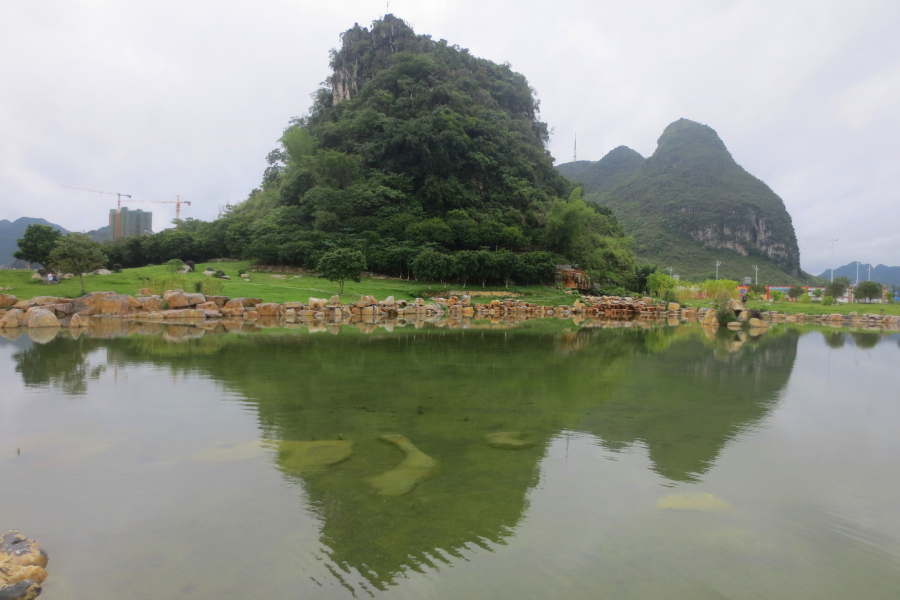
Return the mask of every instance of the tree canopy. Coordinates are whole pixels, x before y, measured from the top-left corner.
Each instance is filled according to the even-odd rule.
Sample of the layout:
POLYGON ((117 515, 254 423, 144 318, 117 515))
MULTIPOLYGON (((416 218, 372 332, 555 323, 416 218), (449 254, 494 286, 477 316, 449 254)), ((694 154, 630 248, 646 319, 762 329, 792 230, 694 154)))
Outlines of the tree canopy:
POLYGON ((13 252, 14 258, 25 261, 39 263, 44 266, 48 266, 49 256, 62 236, 61 232, 49 225, 31 224, 26 227, 23 237, 17 240, 19 250, 13 252))
POLYGON ((82 293, 85 293, 83 273, 106 265, 107 258, 101 250, 100 244, 90 239, 89 235, 78 233, 70 233, 65 236, 61 237, 48 258, 50 266, 63 272, 78 273, 81 284, 82 293))

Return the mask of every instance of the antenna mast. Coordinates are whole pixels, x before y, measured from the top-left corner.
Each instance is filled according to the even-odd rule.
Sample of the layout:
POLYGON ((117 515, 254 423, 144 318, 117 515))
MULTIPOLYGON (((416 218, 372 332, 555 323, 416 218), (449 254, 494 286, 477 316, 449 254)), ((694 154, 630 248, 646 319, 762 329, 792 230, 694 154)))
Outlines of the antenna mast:
POLYGON ((577 133, 575 134, 574 147, 573 158, 573 162, 577 161, 577 133))

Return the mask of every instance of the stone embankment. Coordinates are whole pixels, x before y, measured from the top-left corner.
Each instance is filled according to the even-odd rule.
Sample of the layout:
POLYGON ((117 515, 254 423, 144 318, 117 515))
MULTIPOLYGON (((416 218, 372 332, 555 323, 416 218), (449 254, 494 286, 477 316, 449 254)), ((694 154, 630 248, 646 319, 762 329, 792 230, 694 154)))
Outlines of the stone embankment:
MULTIPOLYGON (((337 295, 329 299, 309 298, 307 302, 267 303, 258 298, 232 298, 170 289, 158 297, 145 288, 136 297, 112 292, 96 292, 74 299, 43 296, 21 301, 9 294, 0 294, 0 331, 26 329, 32 337, 52 338, 52 330, 66 328, 74 331, 90 329, 91 333, 121 330, 114 323, 177 324, 206 328, 222 326, 229 331, 245 330, 247 326, 273 327, 301 324, 317 331, 328 325, 354 324, 391 327, 398 324, 431 322, 439 326, 471 326, 471 320, 489 320, 492 325, 514 324, 533 318, 571 318, 583 326, 605 327, 635 321, 642 324, 664 321, 670 326, 685 322, 698 322, 706 328, 717 329, 720 322, 715 309, 696 309, 655 301, 650 298, 585 296, 568 305, 544 306, 526 302, 518 298, 494 299, 487 303, 475 303, 469 295, 409 301, 396 299, 392 296, 380 301, 371 296, 362 296, 358 301, 344 304, 337 295)), ((839 326, 900 329, 900 317, 880 315, 787 315, 767 311, 755 318, 735 299, 724 309, 734 311, 737 321, 728 325, 729 329, 742 329, 746 320, 751 332, 763 332, 770 323, 815 323, 839 326)))

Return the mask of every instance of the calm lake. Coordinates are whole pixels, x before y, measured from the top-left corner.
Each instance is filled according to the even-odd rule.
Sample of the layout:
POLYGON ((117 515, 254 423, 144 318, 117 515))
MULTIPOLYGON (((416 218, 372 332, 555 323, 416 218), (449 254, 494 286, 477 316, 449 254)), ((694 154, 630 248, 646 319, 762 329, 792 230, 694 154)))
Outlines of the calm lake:
POLYGON ((52 340, 0 339, 0 532, 13 528, 39 541, 50 555, 46 600, 309 598, 394 598, 827 599, 900 598, 900 335, 778 327, 756 340, 725 333, 711 339, 699 326, 585 329, 570 321, 548 319, 506 328, 484 324, 466 330, 407 326, 365 334, 353 326, 311 333, 306 328, 220 333, 176 326, 122 337, 61 334, 52 340))

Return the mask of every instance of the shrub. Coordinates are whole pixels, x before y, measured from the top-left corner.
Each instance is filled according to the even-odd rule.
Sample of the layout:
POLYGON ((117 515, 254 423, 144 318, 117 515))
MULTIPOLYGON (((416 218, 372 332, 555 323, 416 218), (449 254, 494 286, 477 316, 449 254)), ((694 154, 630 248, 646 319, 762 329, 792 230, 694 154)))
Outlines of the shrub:
POLYGON ((811 301, 810 295, 806 293, 804 293, 797 298, 797 302, 800 303, 810 303, 811 301))
POLYGON ((221 295, 224 287, 224 283, 221 279, 215 278, 207 278, 202 281, 202 293, 208 296, 214 295, 215 296, 221 295))
POLYGON ((770 295, 773 300, 777 302, 783 301, 786 297, 785 293, 777 290, 773 290, 770 295))
POLYGON ((214 278, 220 279, 220 278, 225 276, 225 275, 224 271, 220 270, 217 270, 213 275, 214 278))
POLYGON ((674 290, 665 290, 662 298, 664 302, 669 303, 674 303, 678 302, 677 296, 674 290))
POLYGON ((189 271, 194 271, 196 266, 194 262, 192 261, 186 261, 184 264, 191 270, 189 271))
POLYGON ((197 293, 202 293, 203 291, 203 281, 198 280, 198 281, 193 282, 194 292, 197 293))
POLYGON ((112 271, 116 273, 121 273, 123 267, 121 264, 115 263, 117 264, 112 265, 112 271))
POLYGON ((153 294, 161 296, 166 290, 183 289, 187 286, 187 280, 181 276, 173 276, 169 277, 145 278, 142 281, 143 287, 150 289, 153 294))
POLYGON ((822 305, 826 306, 830 306, 834 305, 834 298, 831 296, 824 296, 822 299, 822 305))
POLYGON ((184 269, 185 264, 182 260, 178 259, 171 259, 165 263, 166 269, 173 275, 178 272, 184 269))
POLYGON ((759 310, 755 309, 752 309, 748 311, 750 319, 751 318, 761 319, 763 317, 762 316, 759 310))

